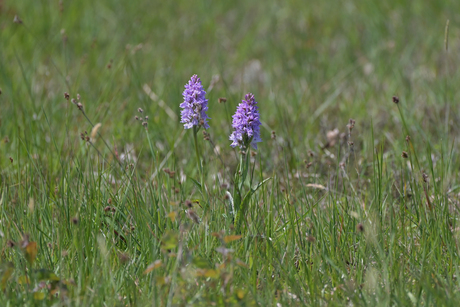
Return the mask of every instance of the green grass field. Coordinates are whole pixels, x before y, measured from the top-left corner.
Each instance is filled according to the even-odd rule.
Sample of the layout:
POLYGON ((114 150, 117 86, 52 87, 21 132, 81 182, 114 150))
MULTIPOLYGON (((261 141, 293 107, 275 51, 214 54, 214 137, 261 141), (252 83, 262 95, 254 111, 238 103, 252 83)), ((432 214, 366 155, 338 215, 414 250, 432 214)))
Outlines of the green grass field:
POLYGON ((429 306, 457 306, 460 299, 459 145, 460 119, 460 1, 393 0, 307 1, 242 1, 0 0, 0 306, 429 306), (247 92, 255 93, 262 123, 260 147, 250 155, 247 180, 240 186, 245 192, 260 185, 248 200, 237 225, 230 209, 239 172, 239 150, 230 148, 232 115, 247 92), (179 120, 184 86, 193 74, 199 74, 209 101, 209 142, 199 131, 196 148, 192 130, 185 130, 179 120), (134 116, 149 117, 147 129, 134 116), (80 96, 83 112, 70 101, 80 96))

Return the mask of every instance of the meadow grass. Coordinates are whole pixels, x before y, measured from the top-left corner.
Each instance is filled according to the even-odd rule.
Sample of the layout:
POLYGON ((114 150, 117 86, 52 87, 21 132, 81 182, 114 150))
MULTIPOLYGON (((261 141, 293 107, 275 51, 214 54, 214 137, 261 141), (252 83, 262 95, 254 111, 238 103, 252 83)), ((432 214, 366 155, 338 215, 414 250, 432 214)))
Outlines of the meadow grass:
POLYGON ((207 306, 457 306, 460 299, 458 276, 460 267, 458 210, 460 193, 459 127, 460 1, 438 1, 299 1, 114 1, 0 0, 0 306, 207 306), (262 143, 251 158, 246 191, 269 178, 252 196, 240 230, 234 227, 228 190, 231 195, 240 152, 230 147, 232 114, 247 92, 253 92, 259 104, 262 143), (185 131, 179 121, 183 87, 193 73, 200 76, 209 100, 209 140, 197 138, 201 169, 197 165, 192 131, 185 131), (147 129, 135 117, 149 117, 147 129))

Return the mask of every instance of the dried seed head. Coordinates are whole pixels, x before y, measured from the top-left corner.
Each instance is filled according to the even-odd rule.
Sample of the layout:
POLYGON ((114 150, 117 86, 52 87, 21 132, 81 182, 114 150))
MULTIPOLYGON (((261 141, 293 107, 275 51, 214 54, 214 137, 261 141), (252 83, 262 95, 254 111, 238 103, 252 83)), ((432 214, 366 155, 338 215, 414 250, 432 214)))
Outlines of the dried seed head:
POLYGON ((307 241, 313 243, 316 241, 315 237, 311 236, 313 235, 308 235, 307 237, 307 241))
POLYGON ((308 170, 309 166, 310 168, 313 163, 314 162, 312 162, 310 162, 306 164, 306 167, 308 170))
POLYGON ((408 134, 405 139, 407 143, 409 143, 411 138, 410 137, 408 134))
POLYGON ((408 153, 406 151, 402 151, 401 157, 405 158, 406 160, 408 157, 408 153))
POLYGON ((79 110, 82 111, 83 109, 83 105, 79 102, 76 104, 79 110))
POLYGON ((314 157, 314 153, 310 150, 308 150, 308 154, 310 157, 314 157))
POLYGON ((423 180, 426 184, 428 181, 428 175, 424 172, 423 171, 422 178, 423 176, 423 180))
POLYGON ((143 123, 142 121, 142 127, 143 125, 146 129, 148 125, 148 123, 144 121, 143 123))
POLYGON ((276 139, 276 135, 275 131, 272 131, 271 133, 271 137, 274 141, 276 139))
POLYGON ((202 131, 204 140, 209 141, 210 140, 210 136, 209 133, 208 133, 204 130, 202 131))
POLYGON ((8 239, 7 246, 7 247, 12 248, 17 244, 13 241, 9 240, 8 239))
POLYGON ((169 177, 172 178, 174 178, 175 174, 175 171, 170 171, 169 173, 169 177))
POLYGON ((70 95, 66 92, 64 93, 64 97, 67 101, 68 100, 70 99, 70 95))
POLYGON ((19 242, 19 244, 21 247, 22 248, 26 248, 29 243, 30 235, 28 234, 24 234, 21 242, 19 242))
POLYGON ((356 228, 357 228, 357 232, 360 233, 364 231, 364 227, 362 223, 359 223, 356 228))
POLYGON ((13 21, 13 22, 18 24, 22 24, 24 22, 17 16, 19 15, 15 15, 13 21))
POLYGON ((150 118, 147 116, 145 116, 145 120, 148 120, 150 118))
POLYGON ((77 225, 79 223, 79 219, 77 217, 73 217, 72 219, 72 223, 75 225, 77 225))
POLYGON ((13 163, 13 158, 11 157, 9 157, 11 163, 13 163))
POLYGON ((9 143, 10 140, 9 140, 8 136, 5 136, 3 140, 5 144, 6 143, 9 143))
POLYGON ((106 206, 104 209, 105 212, 108 212, 112 210, 113 209, 109 206, 106 206))
POLYGON ((351 119, 349 121, 348 128, 350 132, 351 132, 354 127, 355 123, 355 120, 351 119))
POLYGON ((394 97, 393 95, 392 100, 395 104, 398 104, 399 102, 399 97, 395 96, 394 97))
POLYGON ((130 259, 127 253, 119 253, 118 256, 119 259, 122 264, 123 264, 127 263, 130 259))
POLYGON ((198 216, 193 210, 189 209, 188 211, 187 209, 187 215, 194 223, 199 224, 199 218, 198 216))
POLYGON ((169 168, 164 168, 163 171, 164 172, 168 174, 171 172, 169 168))
POLYGON ((192 202, 190 200, 186 200, 185 203, 186 207, 191 208, 192 206, 192 202))
POLYGON ((2 93, 2 89, 0 87, 0 96, 2 93))
POLYGON ((112 204, 112 199, 110 198, 107 200, 108 204, 112 204))
POLYGON ((138 107, 138 111, 139 113, 143 113, 143 109, 139 108, 138 107))
POLYGON ((77 93, 77 100, 81 100, 81 97, 79 93, 77 93))
POLYGON ((220 103, 224 103, 228 100, 226 98, 222 97, 218 99, 218 102, 220 103))
POLYGON ((251 151, 251 156, 253 157, 257 155, 257 152, 253 151, 251 151))
POLYGON ((71 101, 74 105, 75 104, 77 103, 75 99, 73 98, 72 97, 71 101))
POLYGON ((135 120, 139 120, 139 117, 137 116, 135 116, 135 120))

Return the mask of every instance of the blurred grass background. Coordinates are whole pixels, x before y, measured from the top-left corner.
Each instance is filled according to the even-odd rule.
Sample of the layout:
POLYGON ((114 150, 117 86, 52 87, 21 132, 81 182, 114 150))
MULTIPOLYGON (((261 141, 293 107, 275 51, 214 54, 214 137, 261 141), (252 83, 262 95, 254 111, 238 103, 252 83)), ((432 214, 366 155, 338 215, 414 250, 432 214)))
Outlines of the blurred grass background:
MULTIPOLYGON (((268 191, 260 192, 264 203, 277 203, 279 216, 287 215, 290 202, 304 194, 309 201, 297 203, 296 210, 312 207, 314 203, 346 203, 351 196, 360 208, 362 202, 377 202, 382 210, 372 213, 357 210, 361 221, 389 209, 384 202, 401 204, 400 188, 405 189, 405 164, 400 157, 402 149, 414 154, 418 168, 413 185, 419 185, 422 171, 430 172, 434 197, 446 208, 453 200, 447 197, 458 189, 458 139, 459 125, 460 1, 367 1, 363 0, 306 2, 297 0, 277 1, 46 1, 0 0, 0 176, 2 192, 3 261, 11 261, 21 253, 5 252, 8 240, 20 241, 26 232, 40 242, 38 265, 77 281, 80 297, 64 304, 98 304, 116 292, 130 297, 129 304, 135 304, 138 288, 143 288, 143 305, 155 296, 158 304, 174 304, 169 292, 148 285, 138 286, 135 275, 160 255, 159 243, 134 248, 130 243, 119 250, 130 253, 137 270, 128 278, 116 264, 101 267, 107 279, 120 284, 101 287, 104 294, 96 299, 82 284, 96 283, 98 276, 89 273, 97 262, 84 264, 78 248, 89 243, 88 254, 102 244, 95 242, 108 196, 118 193, 109 186, 101 188, 102 160, 80 140, 80 133, 93 129, 76 107, 64 99, 64 91, 74 99, 79 92, 86 113, 93 123, 103 123, 99 131, 113 150, 119 153, 129 149, 137 156, 136 172, 139 182, 147 182, 160 161, 166 161, 166 166, 190 177, 198 177, 194 164, 192 137, 182 135, 183 128, 178 119, 183 87, 193 73, 199 75, 208 94, 211 137, 232 173, 236 166, 235 151, 230 149, 231 115, 246 92, 253 92, 259 104, 262 122, 262 139, 257 156, 259 177, 275 177, 272 190, 293 193, 277 202, 268 191), (350 117, 357 121, 353 131, 354 153, 347 160, 347 177, 338 176, 343 148, 324 148, 328 141, 327 132, 336 129, 345 134, 350 117), (304 188, 288 187, 298 171, 305 172, 304 160, 313 161, 314 172, 305 182, 321 184, 338 193, 311 194, 304 188), (95 215, 78 242, 73 242, 72 216, 95 215), (156 153, 155 161, 150 151, 142 127, 134 118, 140 106, 149 117, 149 134, 156 153), (58 242, 60 251, 47 258, 43 256, 46 244, 58 242), (74 249, 73 262, 63 265, 60 256, 63 249, 74 249), (336 183, 347 178, 358 189, 357 194, 336 183), (395 95, 400 97, 400 109, 406 119, 407 131, 397 108, 391 100, 395 95), (46 208, 41 212, 27 209, 31 198, 46 208), (83 200, 88 209, 80 208, 82 190, 94 195, 83 200), (145 84, 158 96, 154 102, 144 91, 145 84), (45 214, 50 223, 43 229, 37 226, 45 214), (94 179, 87 178, 89 168, 100 172, 94 179), (445 39, 447 19, 449 22, 447 51, 445 39), (411 135, 412 145, 406 146, 406 134, 411 135), (228 98, 226 103, 217 103, 220 97, 228 98), (276 132, 276 140, 271 139, 272 130, 276 132), (386 165, 379 171, 379 161, 386 165), (56 226, 53 221, 66 221, 56 226), (133 282, 124 285, 125 278, 133 282)), ((433 276, 444 270, 444 260, 451 264, 448 274, 451 278, 444 299, 440 293, 422 296, 438 279, 411 270, 419 267, 419 256, 414 254, 407 259, 407 271, 401 264, 401 275, 393 280, 395 287, 375 296, 362 294, 353 304, 376 301, 383 304, 430 303, 430 297, 448 306, 457 290, 458 255, 453 250, 449 258, 443 254, 446 244, 439 246, 438 257, 428 267, 433 276), (397 287, 414 281, 411 295, 397 293, 397 287)), ((247 295, 249 281, 242 277, 234 278, 236 301, 227 300, 230 292, 182 300, 188 304, 212 302, 273 304, 343 304, 351 294, 326 295, 320 290, 295 288, 296 279, 292 265, 277 286, 257 292, 257 286, 247 295), (297 301, 283 291, 296 293, 297 301)), ((154 230, 147 214, 127 205, 139 195, 134 189, 120 198, 120 210, 138 217, 138 241, 151 240, 151 230, 161 238, 162 228, 176 230, 180 227, 173 222, 154 230)), ((428 240, 421 254, 438 244, 433 236, 449 233, 456 220, 455 213, 442 209, 443 220, 427 222, 437 233, 419 237, 428 240)), ((215 181, 230 182, 210 147, 206 145, 208 184, 215 181)), ((272 252, 283 259, 283 245, 294 259, 306 238, 292 239, 291 234, 283 234, 276 243, 278 250, 272 252)), ((151 188, 150 193, 155 204, 171 199, 177 202, 197 197, 192 184, 183 184, 179 197, 170 194, 163 200, 162 192, 151 188)), ((412 222, 387 221, 398 238, 407 237, 399 230, 412 229, 421 215, 414 213, 412 222)), ((330 281, 326 276, 306 282, 334 288, 345 284, 336 270, 330 281)), ((248 262, 257 246, 246 240, 239 257, 248 262)), ((323 248, 331 242, 339 222, 324 216, 330 227, 323 248)), ((209 212, 200 217, 215 229, 227 229, 209 212)), ((114 158, 98 139, 94 144, 110 163, 114 158)), ((20 285, 1 294, 5 301, 22 292, 20 285)), ((321 265, 329 261, 333 268, 339 256, 326 256, 318 253, 321 265)), ((217 261, 207 245, 198 254, 212 262, 217 261)), ((163 221, 172 209, 163 207, 154 219, 163 221)), ((34 302, 33 296, 26 291, 16 302, 34 302)), ((250 235, 270 230, 265 222, 250 235)), ((155 184, 171 187, 166 175, 155 184)), ((261 273, 252 266, 241 275, 261 273)), ((191 230, 197 238, 205 230, 201 227, 191 230)), ((304 237, 306 224, 293 232, 304 237)), ((308 208, 311 219, 323 220, 308 208)), ((355 232, 356 223, 349 223, 349 232, 355 232)), ((381 250, 390 253, 383 238, 381 250)), ((365 251, 361 259, 368 259, 372 253, 365 251)), ((260 263, 272 261, 264 254, 260 263)), ((223 195, 215 186, 216 199, 223 195)), ((256 207, 253 218, 262 215, 256 207)), ((422 202, 418 195, 414 202, 419 206, 422 202)), ((170 261, 164 277, 174 265, 170 261)), ((275 273, 266 271, 267 279, 275 273)), ((267 221, 275 217, 263 215, 267 221)))

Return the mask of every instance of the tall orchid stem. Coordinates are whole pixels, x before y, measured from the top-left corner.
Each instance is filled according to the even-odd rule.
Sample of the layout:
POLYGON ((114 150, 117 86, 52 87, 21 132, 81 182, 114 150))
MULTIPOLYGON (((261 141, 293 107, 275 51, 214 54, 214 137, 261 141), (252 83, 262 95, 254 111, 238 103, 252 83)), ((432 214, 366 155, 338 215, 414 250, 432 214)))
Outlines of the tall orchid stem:
POLYGON ((200 173, 200 177, 201 193, 204 198, 205 192, 204 181, 203 170, 201 161, 201 157, 199 149, 197 136, 198 132, 201 127, 194 126, 193 129, 194 142, 195 144, 195 149, 197 164, 200 173))

